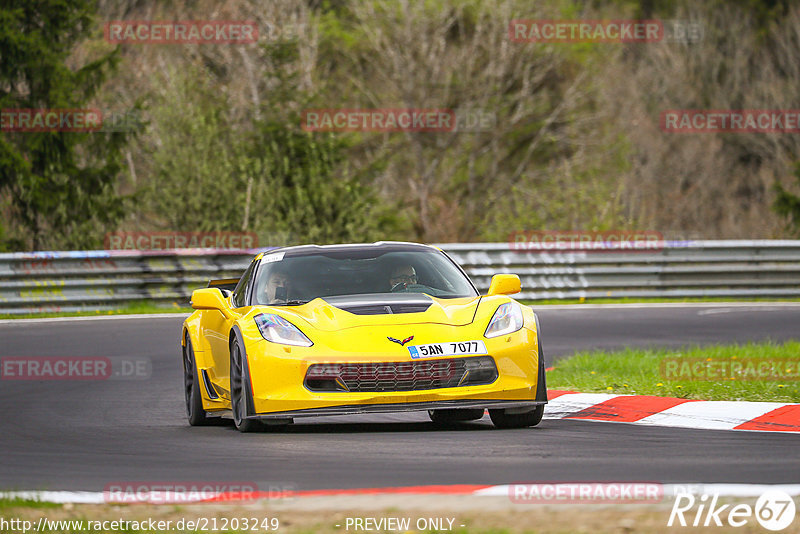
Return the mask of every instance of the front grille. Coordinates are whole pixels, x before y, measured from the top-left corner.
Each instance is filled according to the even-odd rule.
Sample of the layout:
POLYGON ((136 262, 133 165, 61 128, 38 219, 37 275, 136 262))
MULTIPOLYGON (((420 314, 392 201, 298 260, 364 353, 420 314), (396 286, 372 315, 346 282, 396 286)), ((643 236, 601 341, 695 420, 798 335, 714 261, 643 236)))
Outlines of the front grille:
POLYGON ((423 390, 487 384, 494 382, 499 375, 493 358, 489 356, 398 362, 311 364, 305 378, 305 388, 317 392, 394 392, 423 390))

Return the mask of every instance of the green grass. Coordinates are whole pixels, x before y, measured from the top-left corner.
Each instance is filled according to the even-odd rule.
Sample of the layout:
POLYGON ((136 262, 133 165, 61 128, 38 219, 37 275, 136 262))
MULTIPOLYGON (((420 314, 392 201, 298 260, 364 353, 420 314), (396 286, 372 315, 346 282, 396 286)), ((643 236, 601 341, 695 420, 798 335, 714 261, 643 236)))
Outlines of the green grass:
POLYGON ((582 352, 556 362, 553 369, 547 375, 547 386, 552 389, 620 394, 652 395, 707 400, 800 402, 800 384, 798 367, 800 363, 800 341, 792 341, 782 344, 767 342, 742 345, 718 345, 706 347, 694 347, 683 350, 651 350, 629 349, 616 352, 582 352), (792 370, 788 373, 782 368, 783 379, 756 380, 750 375, 739 372, 725 373, 725 378, 709 380, 681 374, 679 379, 669 369, 692 369, 681 364, 699 365, 702 373, 710 365, 718 366, 735 362, 739 365, 745 365, 757 359, 775 361, 792 370), (666 367, 668 361, 673 363, 666 367))
POLYGON ((800 302, 800 299, 794 298, 742 298, 714 297, 699 297, 695 298, 626 298, 558 299, 532 300, 521 300, 521 302, 529 306, 552 305, 577 304, 626 304, 649 303, 694 303, 737 302, 800 302))
POLYGON ((4 512, 9 509, 16 508, 39 509, 46 509, 61 508, 62 504, 40 501, 33 499, 25 499, 17 497, 9 497, 0 492, 0 512, 4 512))
POLYGON ((0 319, 54 318, 55 317, 94 317, 112 315, 143 314, 168 313, 190 313, 194 310, 187 306, 181 306, 176 302, 169 304, 156 305, 148 301, 136 301, 112 310, 103 310, 88 308, 84 311, 78 312, 56 312, 25 314, 0 314, 0 319))

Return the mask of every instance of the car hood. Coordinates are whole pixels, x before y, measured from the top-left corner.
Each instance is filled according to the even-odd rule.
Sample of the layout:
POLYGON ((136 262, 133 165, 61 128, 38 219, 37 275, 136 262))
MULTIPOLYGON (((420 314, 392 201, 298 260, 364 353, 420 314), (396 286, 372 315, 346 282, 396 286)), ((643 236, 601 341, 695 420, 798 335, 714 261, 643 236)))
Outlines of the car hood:
POLYGON ((264 311, 277 312, 282 316, 300 326, 299 322, 304 322, 319 330, 330 331, 366 326, 417 324, 441 324, 455 326, 461 326, 473 323, 481 297, 472 297, 452 299, 441 299, 423 294, 380 294, 354 295, 318 298, 300 306, 266 306, 264 311))

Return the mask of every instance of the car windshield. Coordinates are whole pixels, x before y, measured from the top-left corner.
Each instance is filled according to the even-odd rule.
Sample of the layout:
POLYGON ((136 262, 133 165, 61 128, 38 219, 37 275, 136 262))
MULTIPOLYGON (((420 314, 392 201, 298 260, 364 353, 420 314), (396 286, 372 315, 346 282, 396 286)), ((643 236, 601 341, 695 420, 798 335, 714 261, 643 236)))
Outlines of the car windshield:
POLYGON ((296 305, 305 303, 319 297, 373 294, 424 294, 440 298, 472 297, 479 295, 468 279, 444 253, 432 249, 396 250, 355 248, 346 250, 300 253, 274 254, 262 260, 256 279, 254 300, 258 304, 281 305, 296 305))

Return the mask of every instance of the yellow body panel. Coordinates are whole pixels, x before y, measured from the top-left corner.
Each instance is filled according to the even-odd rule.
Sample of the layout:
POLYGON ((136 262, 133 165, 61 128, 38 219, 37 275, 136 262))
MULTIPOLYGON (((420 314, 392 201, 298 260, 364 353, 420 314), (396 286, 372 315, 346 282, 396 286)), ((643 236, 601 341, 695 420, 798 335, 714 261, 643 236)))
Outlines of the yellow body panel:
MULTIPOLYGON (((232 319, 227 319, 218 310, 197 310, 184 322, 184 332, 188 334, 194 349, 198 370, 205 370, 220 398, 212 400, 202 386, 203 408, 208 411, 230 410, 229 379, 229 346, 233 327, 239 327, 249 367, 255 416, 290 411, 346 406, 473 400, 534 401, 537 389, 539 348, 535 317, 531 309, 523 305, 524 327, 515 333, 490 339, 484 338, 484 332, 498 306, 513 299, 503 295, 455 299, 433 299, 434 303, 427 311, 419 313, 374 315, 356 315, 330 305, 320 298, 301 306, 261 306, 232 309, 232 319), (397 392, 312 392, 304 386, 306 371, 313 363, 390 362, 412 362, 408 345, 482 340, 498 369, 498 378, 492 384, 397 392), (311 347, 281 345, 263 339, 253 318, 260 313, 277 314, 292 322, 314 343, 311 347), (401 340, 414 335, 413 340, 404 346, 388 340, 387 335, 401 340)), ((424 359, 434 360, 453 356, 443 356, 424 359)))

